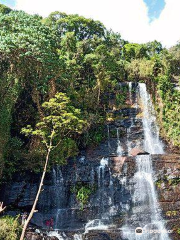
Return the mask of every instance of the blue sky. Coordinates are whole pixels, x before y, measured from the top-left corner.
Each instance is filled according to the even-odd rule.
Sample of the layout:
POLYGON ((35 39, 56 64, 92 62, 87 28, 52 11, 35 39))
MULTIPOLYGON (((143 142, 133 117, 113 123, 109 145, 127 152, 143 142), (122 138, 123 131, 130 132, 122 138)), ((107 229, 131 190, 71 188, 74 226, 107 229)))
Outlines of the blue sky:
POLYGON ((148 8, 148 15, 150 19, 151 22, 154 18, 158 18, 160 15, 165 6, 165 1, 163 0, 145 0, 143 1, 147 4, 148 8))
POLYGON ((17 1, 13 0, 0 0, 0 3, 4 4, 10 7, 14 7, 16 3, 15 2, 17 1))
POLYGON ((163 46, 169 47, 176 44, 180 39, 180 32, 178 31, 180 23, 180 0, 0 0, 0 2, 11 7, 19 10, 23 10, 31 14, 39 14, 44 17, 48 16, 51 12, 58 11, 65 12, 69 14, 77 14, 100 21, 108 28, 120 33, 123 38, 131 42, 145 43, 146 42, 156 40, 162 42, 163 46))

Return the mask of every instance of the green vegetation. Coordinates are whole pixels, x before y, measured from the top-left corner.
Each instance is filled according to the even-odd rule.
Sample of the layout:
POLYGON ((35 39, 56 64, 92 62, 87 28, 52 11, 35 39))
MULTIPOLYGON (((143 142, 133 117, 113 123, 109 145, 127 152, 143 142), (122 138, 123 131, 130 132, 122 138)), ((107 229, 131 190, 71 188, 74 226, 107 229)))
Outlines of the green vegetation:
MULTIPOLYGON (((27 225, 33 214, 41 191, 45 174, 49 163, 49 168, 56 164, 67 164, 68 158, 77 156, 79 151, 91 145, 96 145, 105 139, 105 123, 114 120, 113 115, 108 109, 120 109, 126 107, 126 96, 129 90, 118 83, 125 81, 138 81, 146 83, 154 101, 161 129, 162 136, 174 147, 180 147, 180 96, 178 87, 180 83, 180 43, 168 50, 163 48, 160 42, 155 41, 144 44, 130 43, 122 39, 119 34, 107 30, 102 23, 76 15, 69 15, 59 12, 52 13, 45 19, 37 15, 29 15, 22 11, 14 11, 0 3, 0 181, 4 182, 9 180, 16 171, 20 173, 26 171, 43 172, 42 178, 37 195, 26 225, 21 236, 23 238, 27 225), (115 101, 111 104, 112 96, 115 96, 115 101)), ((0 239, 19 239, 19 232, 20 228, 17 220, 10 217, 0 218, 0 239)), ((80 183, 72 189, 83 208, 95 188, 84 183, 80 183)), ((177 177, 176 179, 165 180, 170 185, 178 185, 180 181, 177 177)), ((160 188, 163 180, 159 180, 156 184, 160 188)), ((120 120, 123 116, 117 116, 120 120)))
POLYGON ((33 171, 38 172, 42 171, 43 165, 42 159, 46 154, 46 150, 40 139, 39 131, 26 138, 20 130, 30 124, 34 130, 38 123, 43 123, 44 116, 51 116, 51 99, 55 99, 60 94, 68 100, 72 108, 78 109, 82 121, 86 123, 82 131, 76 131, 76 123, 72 124, 70 133, 59 135, 58 147, 52 152, 50 166, 54 164, 66 164, 68 158, 76 156, 80 151, 90 145, 96 145, 105 139, 104 124, 108 121, 113 121, 112 115, 106 111, 110 109, 120 109, 126 106, 126 96, 129 92, 119 83, 125 81, 138 81, 146 83, 156 106, 162 136, 173 146, 179 146, 180 126, 179 112, 180 98, 179 90, 174 85, 178 86, 180 77, 179 65, 180 61, 180 43, 168 50, 163 48, 160 42, 155 41, 143 44, 130 43, 122 39, 119 34, 107 30, 102 23, 76 15, 69 15, 65 13, 57 12, 52 13, 45 19, 37 15, 30 15, 20 11, 14 11, 0 3, 0 134, 0 181, 7 181, 16 172, 33 171), (43 103, 50 103, 49 109, 45 110, 43 103), (111 96, 115 96, 115 101, 111 103, 111 96))
POLYGON ((88 184, 80 182, 76 186, 72 187, 71 191, 76 194, 76 198, 79 203, 80 203, 81 207, 82 211, 84 207, 84 205, 86 205, 87 204, 90 196, 95 190, 97 188, 94 186, 89 186, 88 184))
POLYGON ((177 215, 177 211, 167 211, 166 214, 167 215, 165 216, 172 217, 177 215))
POLYGON ((155 183, 158 188, 161 188, 161 184, 165 181, 161 180, 157 180, 155 183))
POLYGON ((156 186, 159 188, 163 187, 162 186, 162 184, 164 184, 169 187, 170 186, 175 186, 179 184, 180 182, 180 178, 179 177, 171 178, 169 180, 168 175, 164 175, 163 178, 164 179, 160 179, 155 182, 156 186))
POLYGON ((168 181, 169 185, 175 186, 179 184, 180 182, 180 178, 172 178, 174 179, 169 179, 168 181))
POLYGON ((18 217, 16 218, 14 218, 10 216, 4 216, 6 217, 1 217, 0 220, 0 240, 18 240, 20 235, 21 228, 19 223, 18 221, 18 217))
POLYGON ((10 8, 2 4, 0 4, 0 13, 4 14, 8 14, 11 10, 10 8))
MULTIPOLYGON (((42 169, 43 163, 41 159, 45 154, 44 149, 40 141, 39 137, 34 135, 26 139, 20 130, 28 125, 34 126, 43 119, 44 114, 42 104, 52 98, 58 93, 66 94, 74 107, 80 109, 82 118, 87 122, 87 126, 82 133, 74 133, 68 136, 61 136, 61 141, 58 148, 53 152, 51 164, 57 163, 62 164, 66 163, 68 158, 77 155, 80 149, 85 148, 89 145, 95 145, 104 139, 103 130, 103 126, 106 120, 106 110, 108 107, 109 96, 114 90, 117 83, 124 80, 124 63, 120 57, 122 48, 124 42, 119 35, 108 31, 100 22, 75 15, 68 15, 64 13, 56 12, 51 14, 48 18, 44 19, 36 15, 29 15, 21 11, 6 11, 2 10, 0 14, 0 107, 0 171, 1 181, 6 181, 16 171, 24 171, 29 170, 38 172, 42 169)), ((4 10, 4 5, 0 7, 4 10)))

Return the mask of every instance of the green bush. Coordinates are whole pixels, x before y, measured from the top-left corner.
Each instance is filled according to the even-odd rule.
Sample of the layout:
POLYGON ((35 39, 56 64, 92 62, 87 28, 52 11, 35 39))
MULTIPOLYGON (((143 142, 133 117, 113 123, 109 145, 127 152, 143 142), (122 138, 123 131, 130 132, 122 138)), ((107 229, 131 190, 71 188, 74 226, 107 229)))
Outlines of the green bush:
POLYGON ((90 186, 86 183, 81 182, 77 184, 72 188, 71 187, 71 192, 75 193, 76 194, 76 198, 78 202, 79 202, 81 206, 81 210, 83 210, 84 206, 85 205, 87 204, 91 194, 96 191, 96 186, 90 186))
POLYGON ((1 217, 0 220, 0 240, 17 240, 19 239, 20 229, 21 231, 20 225, 18 221, 18 217, 14 218, 10 216, 4 216, 6 217, 1 217))
POLYGON ((161 103, 161 109, 158 110, 158 115, 160 124, 162 129, 161 130, 162 134, 165 139, 169 141, 175 146, 180 146, 179 138, 180 132, 180 121, 179 110, 180 98, 179 91, 175 89, 174 89, 172 80, 171 79, 168 75, 160 75, 156 78, 157 84, 157 88, 158 92, 156 102, 158 103, 156 106, 156 110, 159 106, 159 100, 161 103))
POLYGON ((180 228, 179 229, 178 227, 177 232, 180 236, 180 228))

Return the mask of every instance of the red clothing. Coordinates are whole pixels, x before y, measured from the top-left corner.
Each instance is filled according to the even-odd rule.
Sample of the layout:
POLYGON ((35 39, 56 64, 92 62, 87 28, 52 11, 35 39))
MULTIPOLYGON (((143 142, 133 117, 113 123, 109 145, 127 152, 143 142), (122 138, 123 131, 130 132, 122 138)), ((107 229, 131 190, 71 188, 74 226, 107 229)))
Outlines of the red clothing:
POLYGON ((45 224, 47 224, 45 225, 49 227, 50 225, 50 221, 48 219, 45 224))
POLYGON ((50 225, 52 228, 54 223, 53 219, 50 219, 50 225))

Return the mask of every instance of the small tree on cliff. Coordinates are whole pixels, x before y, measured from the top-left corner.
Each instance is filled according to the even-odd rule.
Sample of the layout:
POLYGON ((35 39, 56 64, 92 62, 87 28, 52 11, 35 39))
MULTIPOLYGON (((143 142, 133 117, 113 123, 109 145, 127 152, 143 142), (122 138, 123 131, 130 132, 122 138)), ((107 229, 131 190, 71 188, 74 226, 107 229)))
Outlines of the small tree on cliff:
POLYGON ((42 142, 45 146, 47 151, 45 163, 40 183, 35 200, 34 201, 32 208, 28 217, 24 224, 20 240, 24 239, 26 229, 33 215, 36 211, 36 207, 42 188, 46 172, 50 154, 58 145, 62 143, 63 139, 69 136, 73 133, 80 133, 82 130, 85 123, 80 117, 80 110, 75 108, 70 104, 70 100, 65 94, 61 93, 57 93, 54 98, 51 99, 47 102, 43 103, 44 115, 43 120, 37 123, 34 129, 30 126, 28 126, 21 131, 27 136, 35 135, 41 138, 42 142))

